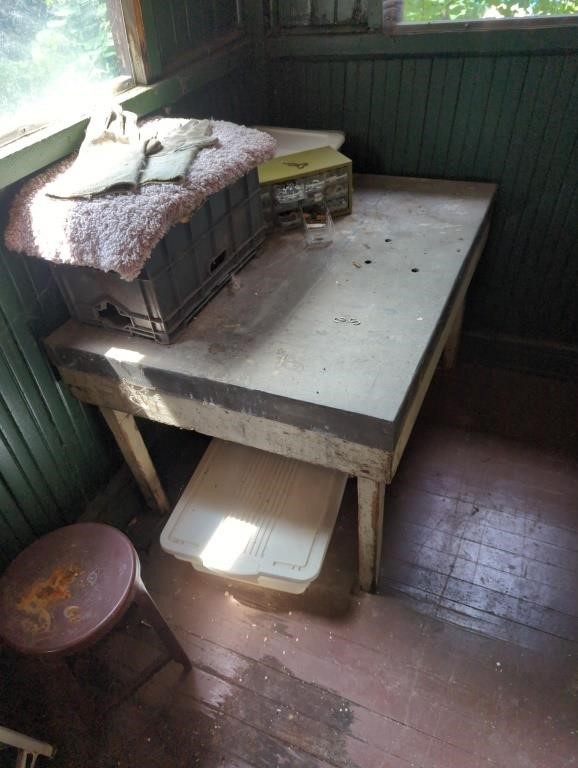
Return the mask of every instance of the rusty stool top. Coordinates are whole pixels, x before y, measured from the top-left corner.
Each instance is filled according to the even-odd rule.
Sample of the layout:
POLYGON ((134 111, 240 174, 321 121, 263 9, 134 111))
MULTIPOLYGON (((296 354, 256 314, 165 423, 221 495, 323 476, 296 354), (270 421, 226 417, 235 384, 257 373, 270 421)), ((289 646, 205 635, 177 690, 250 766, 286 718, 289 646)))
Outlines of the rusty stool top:
POLYGON ((0 579, 0 635, 10 646, 23 653, 36 654, 65 654, 79 651, 91 645, 106 634, 120 619, 132 600, 135 581, 139 570, 138 557, 129 539, 120 531, 110 526, 92 523, 80 523, 61 528, 40 538, 23 551, 11 564, 0 579))

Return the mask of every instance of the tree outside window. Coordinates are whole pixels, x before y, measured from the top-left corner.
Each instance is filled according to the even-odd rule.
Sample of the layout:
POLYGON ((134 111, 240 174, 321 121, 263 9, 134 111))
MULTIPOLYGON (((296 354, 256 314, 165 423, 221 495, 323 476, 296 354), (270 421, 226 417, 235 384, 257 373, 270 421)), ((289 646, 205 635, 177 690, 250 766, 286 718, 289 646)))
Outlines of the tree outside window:
POLYGON ((2 0, 0 7, 0 142, 14 138, 49 122, 64 119, 90 109, 99 100, 109 99, 114 88, 130 83, 128 59, 113 37, 112 27, 115 12, 121 13, 115 0, 2 0))
POLYGON ((413 0, 403 0, 402 20, 408 22, 451 21, 464 21, 486 19, 499 19, 541 17, 572 15, 578 13, 578 0, 495 0, 413 0))

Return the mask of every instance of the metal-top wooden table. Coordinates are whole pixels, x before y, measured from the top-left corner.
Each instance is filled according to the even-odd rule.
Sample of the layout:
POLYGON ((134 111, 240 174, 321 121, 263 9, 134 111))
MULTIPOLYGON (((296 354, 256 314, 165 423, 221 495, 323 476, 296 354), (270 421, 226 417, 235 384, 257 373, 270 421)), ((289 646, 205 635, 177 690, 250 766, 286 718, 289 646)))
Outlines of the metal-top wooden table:
POLYGON ((301 233, 276 234, 231 284, 212 300, 169 347, 69 321, 46 340, 51 358, 76 397, 100 407, 144 493, 164 511, 169 510, 167 500, 133 417, 139 416, 336 469, 358 478, 359 578, 363 589, 374 587, 379 567, 385 485, 392 481, 436 366, 442 357, 451 365, 457 346, 465 295, 487 238, 494 185, 359 175, 355 181, 354 214, 336 221, 334 243, 325 249, 306 250, 301 233))

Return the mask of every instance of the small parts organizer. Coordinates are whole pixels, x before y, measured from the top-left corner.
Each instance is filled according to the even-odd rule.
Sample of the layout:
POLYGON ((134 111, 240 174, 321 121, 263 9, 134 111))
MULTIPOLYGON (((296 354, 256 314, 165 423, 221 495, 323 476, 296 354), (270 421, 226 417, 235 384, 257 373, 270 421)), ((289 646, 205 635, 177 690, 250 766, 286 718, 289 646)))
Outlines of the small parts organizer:
POLYGON ((270 228, 277 226, 284 229, 304 227, 307 235, 310 224, 318 228, 321 224, 322 211, 325 211, 325 221, 330 225, 331 217, 350 213, 352 200, 352 165, 351 160, 329 146, 277 158, 258 167, 264 217, 270 228))

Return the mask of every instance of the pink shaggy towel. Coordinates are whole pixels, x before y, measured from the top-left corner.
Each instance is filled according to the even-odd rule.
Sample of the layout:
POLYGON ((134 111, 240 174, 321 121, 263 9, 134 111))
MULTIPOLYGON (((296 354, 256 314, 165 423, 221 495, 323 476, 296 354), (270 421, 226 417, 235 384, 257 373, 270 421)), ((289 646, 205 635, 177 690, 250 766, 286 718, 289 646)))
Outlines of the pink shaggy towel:
POLYGON ((71 165, 75 156, 63 160, 41 173, 25 184, 13 201, 5 234, 6 247, 14 251, 43 258, 52 262, 94 267, 104 271, 115 270, 123 279, 132 280, 137 276, 156 245, 174 224, 189 217, 212 194, 222 189, 274 155, 276 141, 266 133, 223 121, 213 121, 213 133, 218 139, 217 145, 202 150, 194 161, 183 184, 163 183, 146 185, 135 191, 107 193, 89 200, 66 200, 50 198, 45 192, 46 187, 71 165))

